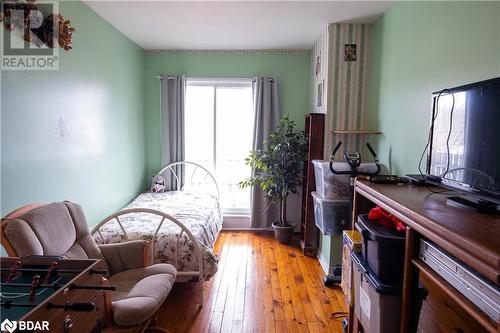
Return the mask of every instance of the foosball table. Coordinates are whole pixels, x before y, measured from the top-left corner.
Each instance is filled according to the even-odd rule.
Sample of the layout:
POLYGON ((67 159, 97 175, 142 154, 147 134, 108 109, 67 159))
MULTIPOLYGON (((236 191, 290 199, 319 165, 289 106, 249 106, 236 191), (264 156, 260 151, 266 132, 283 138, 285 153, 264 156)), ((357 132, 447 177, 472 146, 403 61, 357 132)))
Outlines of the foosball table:
POLYGON ((114 290, 113 286, 103 285, 104 277, 107 273, 102 267, 101 261, 92 259, 80 260, 67 260, 56 257, 38 256, 21 258, 1 258, 1 314, 2 332, 75 332, 79 333, 94 332, 100 332, 105 320, 104 295, 104 290, 114 290))

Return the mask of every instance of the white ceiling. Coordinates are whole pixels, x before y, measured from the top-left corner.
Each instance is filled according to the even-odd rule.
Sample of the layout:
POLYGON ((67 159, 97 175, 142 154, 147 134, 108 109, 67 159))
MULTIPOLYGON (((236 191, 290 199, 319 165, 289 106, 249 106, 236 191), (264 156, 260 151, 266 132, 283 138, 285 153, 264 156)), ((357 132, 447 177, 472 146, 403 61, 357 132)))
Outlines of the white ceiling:
POLYGON ((328 23, 343 22, 358 22, 367 23, 372 22, 392 4, 388 1, 217 1, 208 1, 202 2, 182 1, 85 1, 88 5, 106 20, 144 49, 292 49, 311 48, 328 23))

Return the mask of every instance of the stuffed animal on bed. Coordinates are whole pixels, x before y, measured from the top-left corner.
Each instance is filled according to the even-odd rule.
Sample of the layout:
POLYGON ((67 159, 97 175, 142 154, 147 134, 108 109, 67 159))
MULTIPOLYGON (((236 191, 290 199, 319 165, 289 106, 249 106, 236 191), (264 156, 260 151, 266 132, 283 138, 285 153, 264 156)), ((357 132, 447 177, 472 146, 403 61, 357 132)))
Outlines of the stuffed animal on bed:
POLYGON ((156 174, 152 176, 151 192, 153 193, 157 193, 166 192, 165 179, 161 174, 156 174))

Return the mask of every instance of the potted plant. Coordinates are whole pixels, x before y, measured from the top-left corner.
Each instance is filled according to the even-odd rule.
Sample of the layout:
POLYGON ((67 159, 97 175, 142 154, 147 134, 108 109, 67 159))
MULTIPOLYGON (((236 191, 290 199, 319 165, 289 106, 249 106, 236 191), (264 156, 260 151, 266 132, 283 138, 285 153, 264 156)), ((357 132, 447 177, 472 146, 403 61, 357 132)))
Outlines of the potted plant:
POLYGON ((282 243, 288 243, 293 232, 295 226, 288 223, 286 216, 286 204, 287 198, 290 193, 297 194, 297 189, 301 184, 303 163, 306 158, 306 139, 303 131, 295 131, 295 122, 290 120, 288 116, 284 116, 280 121, 278 126, 275 132, 271 133, 266 141, 267 149, 251 151, 249 156, 245 160, 247 165, 250 165, 253 170, 252 176, 238 184, 242 187, 257 186, 265 192, 266 196, 270 199, 271 204, 279 204, 279 220, 272 223, 275 234, 275 238, 282 243))

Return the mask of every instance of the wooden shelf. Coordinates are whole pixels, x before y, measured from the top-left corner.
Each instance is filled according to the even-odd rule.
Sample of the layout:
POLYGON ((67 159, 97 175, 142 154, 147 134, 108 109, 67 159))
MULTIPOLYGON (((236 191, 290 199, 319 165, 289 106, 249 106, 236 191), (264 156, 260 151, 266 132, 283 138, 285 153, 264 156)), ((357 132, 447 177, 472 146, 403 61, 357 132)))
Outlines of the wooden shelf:
POLYGON ((494 333, 498 332, 498 326, 496 325, 480 310, 475 305, 459 292, 450 284, 435 272, 420 259, 414 257, 411 261, 419 270, 423 274, 439 288, 444 293, 452 300, 462 307, 466 312, 489 332, 494 333))
POLYGON ((311 161, 315 159, 322 159, 323 155, 324 123, 325 114, 307 114, 305 117, 305 133, 307 140, 307 160, 304 164, 303 176, 302 197, 301 228, 301 247, 304 253, 309 256, 316 257, 319 243, 319 231, 315 224, 313 199, 310 193, 315 190, 314 167, 311 161))
POLYGON ((368 135, 369 134, 378 135, 383 134, 383 132, 374 130, 345 130, 335 129, 331 131, 336 134, 364 134, 368 135))

